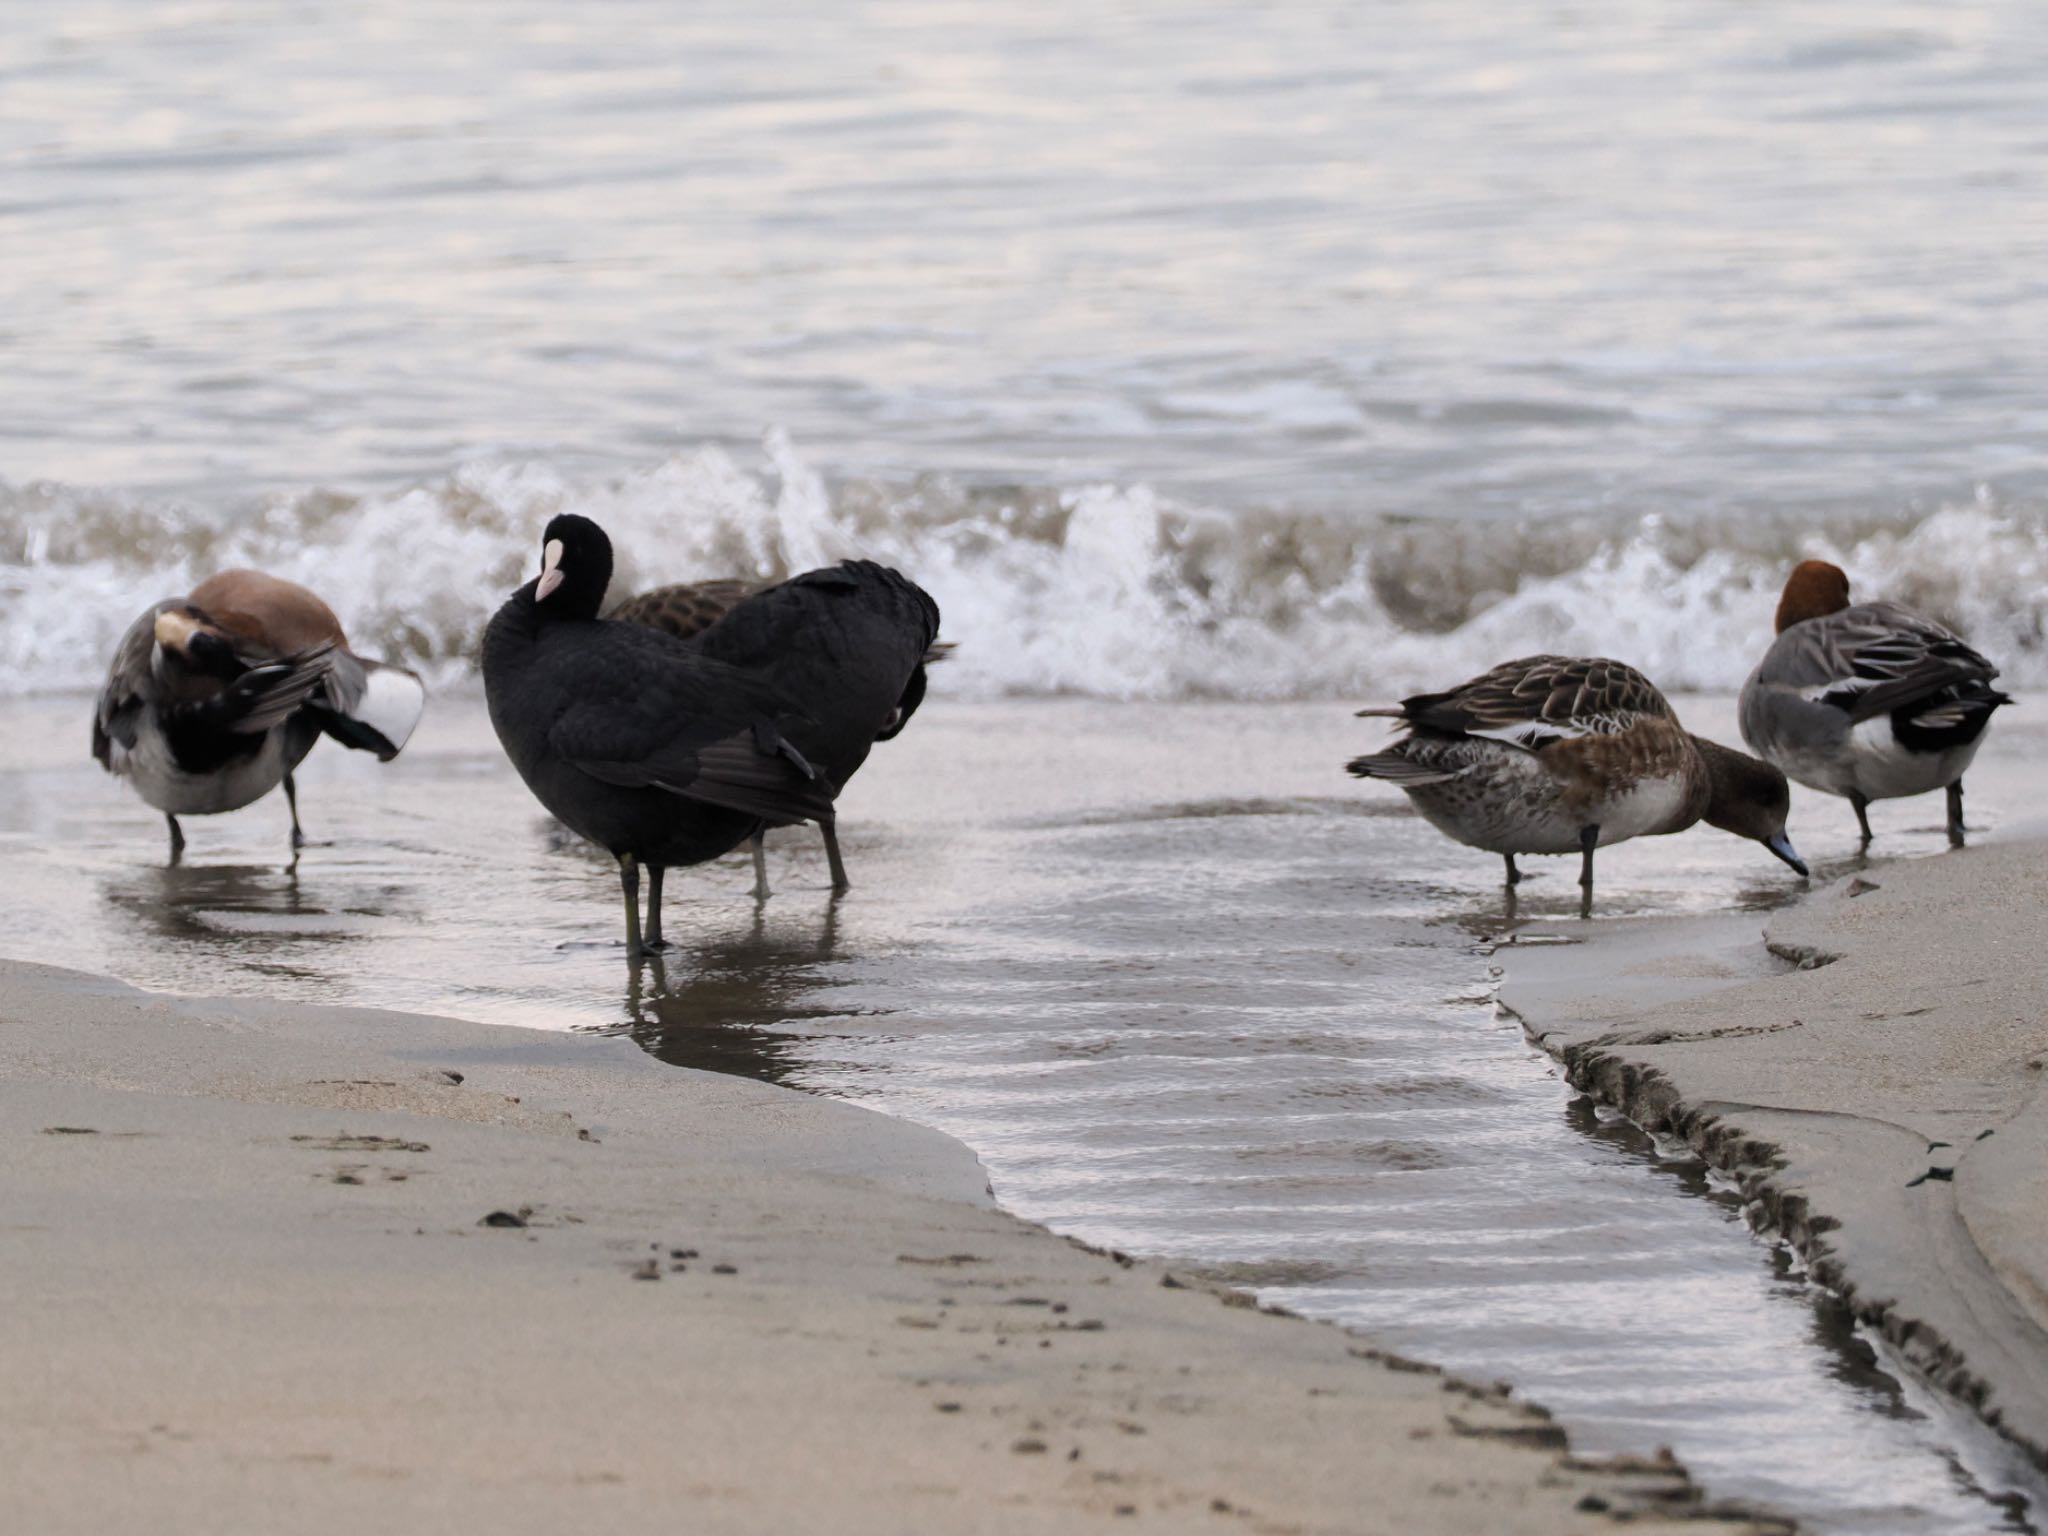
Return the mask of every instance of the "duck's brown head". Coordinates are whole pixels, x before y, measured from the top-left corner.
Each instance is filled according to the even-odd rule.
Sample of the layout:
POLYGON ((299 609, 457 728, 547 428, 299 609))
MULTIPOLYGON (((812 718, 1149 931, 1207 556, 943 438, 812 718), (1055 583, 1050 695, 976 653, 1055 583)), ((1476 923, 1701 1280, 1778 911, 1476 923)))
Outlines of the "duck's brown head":
POLYGON ((1845 573, 1836 565, 1822 560, 1805 560, 1795 567, 1787 581, 1776 613, 1775 626, 1779 634, 1794 624, 1837 612, 1849 606, 1849 583, 1845 573))
POLYGON ((1702 818, 1712 826, 1758 842, 1803 877, 1809 870, 1788 838, 1786 826, 1790 803, 1789 787, 1784 774, 1773 765, 1698 736, 1692 738, 1708 770, 1709 802, 1702 818))

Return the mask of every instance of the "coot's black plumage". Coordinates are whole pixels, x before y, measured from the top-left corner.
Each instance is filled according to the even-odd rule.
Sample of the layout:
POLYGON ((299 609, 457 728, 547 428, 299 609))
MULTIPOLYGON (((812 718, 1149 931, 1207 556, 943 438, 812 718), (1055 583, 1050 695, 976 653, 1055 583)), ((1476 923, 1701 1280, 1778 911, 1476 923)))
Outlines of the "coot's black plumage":
MULTIPOLYGON (((625 599, 610 607, 606 617, 662 631, 678 639, 694 641, 750 600, 775 592, 775 603, 751 607, 738 626, 713 642, 714 648, 736 647, 740 653, 778 654, 790 629, 807 629, 806 620, 815 617, 832 625, 832 604, 814 601, 835 585, 828 578, 847 580, 880 572, 879 579, 908 590, 895 606, 930 605, 927 596, 895 573, 863 562, 798 578, 784 585, 795 590, 764 588, 740 580, 722 579, 667 585, 625 599)), ((927 646, 875 741, 887 741, 899 734, 922 702, 927 687, 926 666, 944 660, 954 647, 950 642, 936 641, 927 646)), ((820 824, 835 892, 850 888, 833 823, 820 824)), ((757 898, 769 896, 762 836, 752 838, 757 898)), ((847 776, 837 775, 834 781, 843 789, 847 776)))
POLYGON ((661 872, 720 856, 765 827, 809 820, 830 826, 835 795, 888 722, 937 627, 937 608, 919 588, 893 571, 861 561, 807 574, 743 602, 693 643, 598 616, 613 565, 609 538, 589 519, 567 514, 551 521, 543 537, 543 573, 507 599, 485 632, 482 661, 490 717, 512 762, 541 802, 564 823, 618 857, 626 900, 629 950, 641 949, 637 899, 639 866, 651 870, 647 947, 659 946, 661 872))

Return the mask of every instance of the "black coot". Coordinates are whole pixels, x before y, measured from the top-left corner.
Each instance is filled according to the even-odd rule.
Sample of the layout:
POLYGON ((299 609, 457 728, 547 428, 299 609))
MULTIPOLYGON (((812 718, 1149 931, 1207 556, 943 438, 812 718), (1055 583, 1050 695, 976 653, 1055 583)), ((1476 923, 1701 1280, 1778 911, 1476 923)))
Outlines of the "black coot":
MULTIPOLYGON (((622 600, 611 608, 606 617, 659 630, 679 639, 693 640, 726 617, 733 609, 764 593, 764 589, 738 579, 718 579, 659 587, 622 600)), ((927 682, 926 667, 948 658, 954 643, 936 640, 927 647, 883 729, 873 738, 877 741, 889 741, 901 732, 924 698, 927 682)), ((850 889, 833 823, 820 825, 835 892, 850 889)), ((797 591, 780 594, 774 612, 800 617, 797 599, 819 597, 825 589, 819 581, 802 579, 797 591)), ((769 894, 762 836, 751 839, 756 870, 755 896, 764 900, 769 894)), ((926 596, 892 572, 881 571, 882 578, 900 583, 916 596, 911 601, 926 602, 926 596)), ((749 622, 765 623, 764 610, 756 610, 749 622)), ((817 577, 848 574, 843 571, 813 573, 817 577)), ((879 569, 864 565, 854 568, 864 572, 879 569)), ((843 790, 846 781, 843 776, 836 780, 843 790)))
POLYGON ((835 794, 889 721, 937 628, 937 608, 920 589, 893 571, 861 561, 807 574, 742 603, 693 643, 597 617, 612 570, 611 541, 591 520, 567 514, 551 521, 544 534, 542 574, 510 597, 488 626, 481 657, 491 720, 515 767, 549 812, 620 860, 630 953, 642 949, 637 897, 641 865, 651 870, 647 947, 659 947, 661 878, 665 868, 718 858, 766 826, 809 820, 830 827, 835 794))

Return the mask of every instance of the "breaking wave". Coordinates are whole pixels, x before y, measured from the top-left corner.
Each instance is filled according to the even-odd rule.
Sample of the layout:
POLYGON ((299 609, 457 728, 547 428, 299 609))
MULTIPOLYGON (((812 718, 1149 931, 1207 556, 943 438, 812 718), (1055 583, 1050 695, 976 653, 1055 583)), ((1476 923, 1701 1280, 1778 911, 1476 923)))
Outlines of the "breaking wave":
POLYGON ((359 649, 415 665, 442 686, 469 678, 481 626, 506 593, 531 573, 540 528, 555 511, 584 511, 609 529, 621 554, 615 592, 686 577, 742 574, 766 579, 856 553, 902 567, 935 593, 958 651, 935 686, 960 695, 1079 693, 1121 698, 1381 698, 1454 681, 1508 656, 1543 650, 1617 655, 1676 691, 1737 688, 1762 644, 1788 562, 1814 554, 1843 563, 1861 592, 1889 594, 1947 617, 1997 660, 2015 686, 2048 685, 2048 510, 1993 501, 1796 526, 1749 510, 1724 520, 1586 516, 1528 522, 1348 521, 1335 514, 1207 509, 1132 486, 974 488, 944 479, 826 482, 779 432, 768 435, 758 467, 708 447, 626 474, 585 478, 546 464, 478 464, 404 491, 358 495, 316 490, 234 509, 61 485, 0 486, 0 692, 96 687, 117 635, 144 606, 228 565, 253 565, 313 586, 340 611, 359 649))

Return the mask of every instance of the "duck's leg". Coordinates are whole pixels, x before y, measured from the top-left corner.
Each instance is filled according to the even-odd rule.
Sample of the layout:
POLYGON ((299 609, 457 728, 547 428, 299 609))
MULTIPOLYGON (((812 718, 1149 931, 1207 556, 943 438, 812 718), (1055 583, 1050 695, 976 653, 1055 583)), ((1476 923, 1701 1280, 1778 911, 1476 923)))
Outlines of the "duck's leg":
POLYGON ((295 853, 304 847, 306 840, 300 822, 297 809, 295 780, 291 772, 287 771, 283 779, 283 786, 291 816, 291 846, 295 853))
POLYGON ((819 823, 828 859, 832 890, 835 895, 845 893, 850 887, 836 837, 836 825, 832 820, 819 823))
POLYGON ((765 828, 756 831, 751 840, 751 847, 756 876, 753 894, 757 900, 766 900, 771 893, 768 881, 765 854, 765 828))
POLYGON ((1963 847, 1965 842, 1965 826, 1963 812, 1963 782, 1959 779, 1947 787, 1947 833, 1951 847, 1963 847))
POLYGON ((648 870, 649 877, 646 932, 642 947, 646 952, 655 953, 665 951, 670 947, 662 936, 661 909, 665 866, 649 865, 648 870))
POLYGON ((639 867, 632 854, 618 855, 626 920, 626 948, 629 961, 641 958, 643 951, 640 928, 639 897, 639 867))
POLYGON ((166 820, 168 824, 170 841, 169 864, 174 867, 180 863, 185 846, 185 839, 175 815, 167 813, 166 820))
POLYGON ((1506 874, 1506 884, 1511 890, 1520 883, 1522 877, 1516 865, 1514 853, 1504 854, 1506 874))
POLYGON ((1848 797, 1858 821, 1862 848, 1867 849, 1874 837, 1867 817, 1868 799, 1858 791, 1850 790, 1848 797))
POLYGON ((1596 849, 1599 830, 1597 824, 1582 828, 1579 839, 1582 847, 1582 870, 1579 883, 1585 891, 1590 892, 1593 887, 1594 854, 1596 849))

